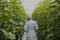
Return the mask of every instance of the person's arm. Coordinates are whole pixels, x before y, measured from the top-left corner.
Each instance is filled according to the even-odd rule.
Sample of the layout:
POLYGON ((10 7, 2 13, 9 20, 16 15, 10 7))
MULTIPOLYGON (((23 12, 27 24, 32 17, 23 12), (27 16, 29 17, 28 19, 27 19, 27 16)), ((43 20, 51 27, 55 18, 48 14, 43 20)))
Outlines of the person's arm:
POLYGON ((28 30, 27 25, 27 21, 24 26, 24 31, 27 32, 28 30))
POLYGON ((35 30, 38 30, 38 25, 35 21, 35 30))

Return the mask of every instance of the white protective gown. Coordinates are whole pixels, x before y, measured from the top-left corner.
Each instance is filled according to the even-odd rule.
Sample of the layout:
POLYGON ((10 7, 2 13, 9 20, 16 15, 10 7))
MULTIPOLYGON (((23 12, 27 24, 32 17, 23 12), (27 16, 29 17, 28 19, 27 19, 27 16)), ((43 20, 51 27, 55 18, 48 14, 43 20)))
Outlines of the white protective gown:
POLYGON ((30 20, 26 22, 24 28, 24 29, 26 33, 26 40, 37 40, 36 31, 38 28, 38 26, 36 22, 32 20, 30 20))

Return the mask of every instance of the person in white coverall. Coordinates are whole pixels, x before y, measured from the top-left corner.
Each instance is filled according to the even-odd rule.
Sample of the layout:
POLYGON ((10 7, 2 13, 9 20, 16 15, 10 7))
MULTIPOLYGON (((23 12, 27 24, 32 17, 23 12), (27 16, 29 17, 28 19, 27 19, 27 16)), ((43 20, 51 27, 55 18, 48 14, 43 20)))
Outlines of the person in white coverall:
POLYGON ((36 22, 37 21, 35 21, 30 18, 27 19, 29 20, 25 23, 24 28, 24 29, 26 33, 26 40, 37 40, 36 31, 38 30, 38 26, 36 22))

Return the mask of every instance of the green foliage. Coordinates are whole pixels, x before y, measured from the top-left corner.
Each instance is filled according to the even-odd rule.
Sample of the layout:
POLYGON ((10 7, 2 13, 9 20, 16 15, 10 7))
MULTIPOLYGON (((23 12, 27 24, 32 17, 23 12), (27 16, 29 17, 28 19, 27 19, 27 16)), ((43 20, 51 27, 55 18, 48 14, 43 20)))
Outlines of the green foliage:
MULTIPOLYGON (((27 19, 27 16, 22 4, 22 5, 20 0, 10 0, 10 1, 7 0, 5 1, 3 0, 2 2, 0 2, 0 29, 2 29, 5 30, 6 32, 3 33, 2 31, 3 34, 7 33, 7 35, 13 34, 12 35, 15 35, 15 32, 17 32, 18 35, 18 34, 21 40, 22 32, 23 32, 23 27, 26 20, 27 19)), ((9 40, 10 39, 4 38, 5 36, 3 38, 4 38, 4 40, 6 39, 6 40, 9 40)), ((0 35, 2 35, 0 34, 0 35)), ((1 37, 1 36, 0 36, 1 37)), ((8 36, 7 36, 8 37, 8 36)), ((3 40, 3 39, 2 40, 3 40)), ((11 39, 12 40, 12 39, 11 39)))
POLYGON ((35 9, 32 15, 34 20, 36 20, 39 26, 39 29, 37 35, 38 35, 38 39, 41 40, 60 40, 60 26, 59 28, 60 24, 60 20, 59 22, 60 18, 60 7, 59 9, 60 5, 60 0, 53 0, 55 1, 47 0, 42 1, 44 2, 39 3, 38 7, 36 8, 35 9))
POLYGON ((1 29, 0 30, 0 40, 14 40, 15 39, 15 35, 10 32, 5 31, 7 30, 1 29))

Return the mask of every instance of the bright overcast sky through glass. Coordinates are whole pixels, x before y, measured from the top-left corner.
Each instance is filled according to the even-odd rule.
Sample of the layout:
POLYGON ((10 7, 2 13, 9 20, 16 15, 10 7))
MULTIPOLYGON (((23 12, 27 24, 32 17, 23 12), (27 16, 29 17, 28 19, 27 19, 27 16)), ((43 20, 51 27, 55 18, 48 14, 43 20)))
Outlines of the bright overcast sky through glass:
POLYGON ((30 17, 34 9, 39 2, 41 2, 41 0, 21 0, 27 13, 30 17))

